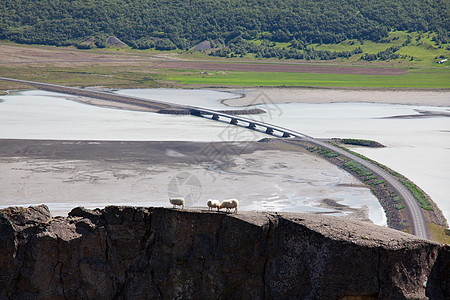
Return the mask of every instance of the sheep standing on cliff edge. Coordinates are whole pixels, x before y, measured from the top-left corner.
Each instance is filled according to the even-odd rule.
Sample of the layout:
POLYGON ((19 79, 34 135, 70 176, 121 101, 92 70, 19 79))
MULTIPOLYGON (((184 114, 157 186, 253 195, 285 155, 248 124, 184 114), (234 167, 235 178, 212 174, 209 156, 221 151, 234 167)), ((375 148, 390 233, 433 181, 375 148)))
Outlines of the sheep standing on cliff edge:
POLYGON ((182 206, 181 210, 182 209, 184 209, 184 205, 185 201, 184 198, 169 198, 169 202, 173 205, 173 208, 176 208, 176 206, 182 206))
POLYGON ((236 199, 227 199, 229 200, 225 200, 220 204, 219 209, 226 208, 226 211, 229 212, 230 212, 231 209, 234 208, 236 213, 237 213, 238 209, 239 201, 236 199))
POLYGON ((219 211, 220 202, 217 200, 215 200, 209 199, 207 203, 208 207, 210 212, 213 208, 217 208, 217 211, 219 211))

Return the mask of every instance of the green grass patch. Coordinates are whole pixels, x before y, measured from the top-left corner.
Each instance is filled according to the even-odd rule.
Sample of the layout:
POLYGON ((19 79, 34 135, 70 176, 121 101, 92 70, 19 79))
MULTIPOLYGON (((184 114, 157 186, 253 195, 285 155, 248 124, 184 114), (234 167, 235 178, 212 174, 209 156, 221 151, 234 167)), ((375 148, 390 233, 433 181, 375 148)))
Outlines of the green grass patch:
POLYGON ((401 210, 405 208, 406 206, 403 204, 399 204, 394 207, 398 210, 401 210))
POLYGON ((334 74, 299 73, 277 72, 237 72, 233 71, 222 74, 205 75, 199 70, 177 70, 175 75, 168 74, 166 79, 188 85, 193 84, 224 86, 300 86, 323 87, 373 87, 408 88, 450 88, 450 70, 440 69, 414 69, 403 75, 368 75, 334 74))
MULTIPOLYGON (((118 88, 141 87, 158 87, 159 81, 165 79, 164 75, 148 72, 145 67, 127 66, 93 66, 64 68, 51 66, 41 67, 0 67, 0 73, 5 77, 41 82, 71 86, 105 86, 118 88)), ((23 85, 11 82, 0 81, 0 89, 12 89, 21 87, 23 85)))
MULTIPOLYGON (((432 205, 423 191, 415 184, 407 179, 402 175, 377 162, 366 157, 360 154, 335 144, 332 144, 343 149, 361 158, 371 162, 378 166, 382 168, 398 179, 401 183, 407 187, 407 188, 418 202, 421 207, 426 210, 432 211, 434 210, 432 205)), ((347 167, 347 164, 349 164, 349 170, 357 170, 354 172, 358 172, 358 166, 364 167, 363 166, 353 161, 351 161, 343 165, 347 167)), ((401 198, 397 195, 391 194, 391 198, 395 203, 400 204, 401 198)), ((366 182, 366 179, 363 180, 366 182)))
MULTIPOLYGON (((355 54, 348 58, 341 57, 329 61, 347 64, 355 64, 384 66, 397 67, 413 67, 417 68, 424 67, 432 67, 445 68, 445 65, 438 65, 436 62, 444 57, 448 58, 450 55, 450 44, 441 44, 435 41, 436 33, 426 32, 425 33, 419 32, 391 31, 388 37, 378 42, 363 40, 363 41, 352 39, 345 40, 335 44, 310 44, 305 47, 309 50, 336 52, 350 52, 358 48, 362 50, 362 54, 355 54), (392 47, 400 48, 396 53, 400 56, 394 59, 378 60, 369 62, 360 59, 363 54, 376 54, 392 47)), ((271 49, 275 48, 296 49, 292 42, 282 43, 256 39, 246 41, 256 45, 266 47, 266 49, 271 49)), ((243 59, 258 60, 267 60, 260 58, 255 58, 255 55, 246 53, 243 59)), ((280 61, 278 58, 273 57, 271 60, 280 61)))
POLYGON ((391 194, 391 198, 394 203, 400 203, 401 201, 401 197, 399 195, 395 194, 393 194, 392 196, 391 194))
POLYGON ((411 182, 406 180, 400 180, 401 183, 405 185, 415 198, 423 209, 428 210, 433 210, 433 208, 431 204, 428 200, 427 198, 418 186, 411 182))
POLYGON ((353 145, 367 147, 381 147, 383 146, 379 143, 375 141, 362 139, 358 139, 344 138, 345 139, 341 139, 342 143, 350 145, 353 145))
POLYGON ((428 223, 428 228, 431 235, 432 240, 445 244, 450 245, 450 234, 449 230, 442 226, 432 223, 428 223))
MULTIPOLYGON (((291 44, 290 42, 275 42, 271 41, 267 43, 271 46, 269 47, 280 48, 288 48, 292 45, 291 44)), ((263 43, 263 40, 259 39, 255 39, 251 40, 247 40, 259 46, 263 43)))
POLYGON ((394 176, 398 179, 406 179, 404 176, 397 172, 393 170, 392 170, 384 165, 380 164, 380 163, 369 158, 361 154, 351 150, 347 148, 334 143, 331 143, 331 144, 344 150, 358 157, 368 161, 374 164, 383 169, 389 173, 394 176))
MULTIPOLYGON (((336 44, 311 44, 307 47, 318 50, 342 52, 343 51, 351 51, 359 46, 365 54, 376 54, 389 48, 395 46, 401 48, 396 52, 401 56, 406 56, 406 58, 401 58, 391 61, 405 65, 420 67, 430 67, 434 66, 441 67, 436 64, 440 56, 450 57, 450 53, 449 44, 442 44, 438 45, 433 39, 436 34, 427 32, 425 33, 417 32, 395 31, 391 31, 388 37, 381 42, 350 40, 346 40, 336 44)), ((350 62, 357 62, 362 55, 356 55, 344 61, 350 62)), ((389 64, 385 62, 377 62, 377 64, 384 65, 389 64)))
POLYGON ((345 162, 344 167, 351 171, 355 173, 359 176, 362 177, 367 177, 363 180, 365 181, 374 179, 377 177, 370 177, 373 176, 373 172, 370 171, 362 165, 354 161, 350 161, 346 163, 345 162))
POLYGON ((369 185, 376 186, 374 185, 384 184, 385 182, 384 180, 380 179, 376 180, 375 180, 369 183, 369 185))
POLYGON ((334 157, 338 157, 339 155, 339 154, 335 152, 322 147, 310 147, 306 149, 311 152, 316 153, 324 157, 330 158, 334 157))

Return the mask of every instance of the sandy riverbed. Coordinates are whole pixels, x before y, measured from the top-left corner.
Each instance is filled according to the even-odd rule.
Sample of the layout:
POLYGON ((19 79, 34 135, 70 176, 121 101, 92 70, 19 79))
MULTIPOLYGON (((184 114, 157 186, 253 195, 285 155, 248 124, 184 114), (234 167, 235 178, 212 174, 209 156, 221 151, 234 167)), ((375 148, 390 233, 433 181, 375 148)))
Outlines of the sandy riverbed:
MULTIPOLYGON (((316 212, 338 214, 353 218, 367 220, 370 213, 369 205, 364 202, 371 197, 377 203, 375 198, 352 177, 347 173, 319 159, 312 160, 310 155, 281 149, 253 148, 232 157, 229 165, 217 164, 217 157, 198 161, 198 156, 188 149, 202 150, 207 144, 198 143, 170 144, 172 142, 155 142, 150 146, 144 142, 133 145, 132 149, 122 149, 130 142, 66 141, 23 141, 14 147, 12 140, 0 140, 0 144, 4 146, 0 152, 0 206, 37 204, 47 203, 55 215, 65 214, 74 206, 100 207, 110 204, 124 204, 148 206, 167 206, 168 186, 172 179, 188 179, 176 175, 187 173, 195 176, 201 184, 201 198, 191 202, 191 206, 203 206, 208 198, 220 198, 237 197, 242 199, 242 208, 248 210, 304 211, 311 209, 316 212), (31 153, 32 149, 40 149, 42 156, 31 153), (44 148, 36 147, 41 143, 48 143, 44 148), (68 146, 59 151, 58 144, 68 146), (151 153, 153 158, 145 157, 151 153)), ((282 103, 291 102, 314 103, 353 102, 370 102, 421 105, 450 106, 450 93, 446 91, 405 91, 260 88, 248 89, 221 89, 228 92, 246 95, 241 98, 224 100, 227 105, 238 106, 261 103, 282 103)), ((196 194, 194 187, 186 185, 184 193, 196 194)), ((374 212, 379 216, 383 214, 378 206, 374 212)), ((384 222, 377 217, 374 222, 380 224, 384 222)), ((122 109, 133 109, 127 106, 122 109)))
POLYGON ((284 211, 309 211, 315 213, 339 215, 354 219, 369 221, 369 217, 377 224, 385 224, 384 214, 375 197, 352 176, 326 161, 299 151, 294 151, 276 143, 263 143, 259 142, 245 143, 145 142, 54 141, 29 140, 0 140, 0 207, 37 205, 43 203, 48 205, 54 215, 64 215, 77 205, 92 208, 110 205, 157 206, 169 206, 168 196, 184 196, 189 207, 206 207, 206 201, 210 198, 222 199, 239 198, 241 210, 284 211), (220 156, 212 151, 212 147, 221 148, 220 156))
POLYGON ((338 89, 296 88, 267 88, 223 89, 220 90, 244 95, 241 98, 229 99, 223 101, 226 105, 233 106, 244 106, 257 104, 272 103, 276 104, 283 103, 374 103, 393 104, 414 105, 437 106, 450 106, 450 90, 390 90, 348 89, 338 89))

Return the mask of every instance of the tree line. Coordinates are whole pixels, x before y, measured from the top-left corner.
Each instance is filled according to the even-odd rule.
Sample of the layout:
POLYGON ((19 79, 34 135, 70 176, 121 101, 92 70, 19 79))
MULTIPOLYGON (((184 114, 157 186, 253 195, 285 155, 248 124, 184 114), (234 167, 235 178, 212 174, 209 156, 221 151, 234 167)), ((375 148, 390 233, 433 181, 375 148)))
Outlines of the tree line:
POLYGON ((230 43, 228 46, 220 48, 211 52, 210 55, 224 57, 243 57, 249 53, 253 53, 258 58, 296 59, 315 60, 331 60, 339 58, 348 58, 356 54, 362 53, 362 48, 357 47, 350 51, 338 51, 317 50, 313 47, 308 48, 305 46, 298 47, 299 42, 295 40, 290 43, 290 46, 281 48, 279 47, 275 47, 275 43, 265 40, 264 39, 260 45, 244 40, 239 40, 241 41, 230 43))
POLYGON ((21 43, 30 43, 63 46, 71 45, 105 47, 106 36, 114 35, 132 47, 141 49, 154 48, 163 50, 188 49, 197 43, 204 40, 218 41, 228 48, 214 55, 223 55, 229 49, 241 52, 254 53, 261 57, 343 56, 347 53, 334 53, 306 50, 305 45, 313 43, 336 43, 348 39, 379 41, 387 37, 390 30, 423 31, 434 31, 439 42, 449 41, 449 7, 447 0, 336 0, 246 0, 102 0, 1 0, 0 5, 0 39, 6 39, 21 43), (261 39, 269 42, 291 42, 293 47, 284 50, 266 46, 264 50, 254 48, 242 40, 261 39), (93 38, 93 43, 86 44, 85 40, 93 38))

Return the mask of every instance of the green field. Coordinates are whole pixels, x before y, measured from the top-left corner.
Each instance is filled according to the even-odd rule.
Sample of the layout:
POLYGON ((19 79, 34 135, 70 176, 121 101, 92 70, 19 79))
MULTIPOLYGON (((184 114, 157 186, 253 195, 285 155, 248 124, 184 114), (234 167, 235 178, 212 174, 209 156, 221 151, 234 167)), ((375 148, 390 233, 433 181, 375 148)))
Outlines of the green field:
MULTIPOLYGON (((359 75, 337 74, 298 73, 280 72, 242 72, 232 71, 228 72, 216 71, 210 71, 205 74, 200 70, 153 70, 147 66, 136 67, 122 66, 118 67, 106 66, 95 66, 71 68, 48 67, 42 68, 31 67, 27 68, 21 67, 10 68, 0 67, 0 72, 2 76, 21 79, 73 86, 91 86, 96 85, 113 87, 117 88, 130 87, 141 88, 177 85, 232 86, 279 86, 302 87, 346 87, 403 88, 450 88, 450 70, 440 69, 413 69, 404 75, 359 75)), ((16 87, 7 82, 0 82, 0 89, 12 89, 16 87)))
MULTIPOLYGON (((387 37, 377 42, 369 40, 348 39, 337 43, 319 44, 315 43, 306 45, 306 49, 317 52, 326 51, 333 53, 351 52, 359 48, 362 53, 355 53, 349 57, 340 57, 329 60, 322 60, 322 56, 318 55, 316 60, 326 61, 334 63, 345 64, 352 64, 383 67, 418 68, 424 67, 439 68, 444 68, 449 64, 440 65, 436 63, 441 59, 450 57, 450 44, 437 41, 437 34, 432 32, 421 32, 391 31, 387 37), (395 46, 395 51, 396 57, 388 58, 381 58, 368 60, 363 59, 364 55, 375 55, 379 54, 395 46)), ((255 61, 263 61, 268 59, 274 61, 294 61, 292 59, 273 56, 270 58, 258 58, 254 51, 247 49, 242 56, 242 52, 229 54, 227 59, 231 58, 236 59, 242 57, 245 59, 255 61)), ((267 44, 264 49, 268 50, 273 49, 278 49, 291 50, 296 49, 295 45, 290 42, 271 42, 267 44)), ((264 40, 253 39, 245 41, 261 47, 264 40)), ((205 51, 203 58, 207 56, 208 51, 205 51)), ((302 59, 299 61, 314 61, 302 59)), ((191 50, 188 54, 194 54, 191 50)), ((306 50, 302 50, 304 54, 306 50)), ((201 57, 197 54, 197 58, 201 57)))
POLYGON ((283 86, 324 87, 375 87, 398 88, 450 88, 450 70, 440 69, 413 69, 404 75, 359 75, 337 74, 294 73, 280 72, 216 72, 212 71, 207 74, 201 74, 200 70, 195 71, 175 70, 173 75, 168 74, 166 79, 183 84, 198 84, 216 86, 283 86))
MULTIPOLYGON (((449 44, 445 44, 437 45, 432 39, 437 35, 434 33, 427 33, 396 31, 391 31, 388 38, 382 43, 378 43, 368 40, 361 42, 357 40, 346 40, 337 44, 312 44, 307 47, 319 50, 338 51, 350 51, 359 46, 363 51, 363 53, 374 54, 394 46, 401 47, 396 53, 406 57, 384 62, 377 61, 377 63, 388 65, 402 64, 402 66, 408 65, 418 67, 430 67, 437 66, 436 61, 440 60, 440 56, 448 57, 450 54, 449 44)), ((357 61, 361 55, 356 55, 346 60, 348 62, 357 61)))
MULTIPOLYGON (((263 63, 281 63, 295 62, 291 60, 235 58, 229 59, 210 56, 203 52, 193 52, 142 50, 137 50, 128 48, 117 50, 106 48, 102 50, 79 50, 68 47, 57 47, 22 45, 11 43, 0 43, 0 54, 5 62, 0 67, 0 76, 27 80, 74 86, 101 86, 117 88, 132 87, 136 88, 157 87, 167 87, 185 85, 218 86, 275 86, 306 87, 403 88, 413 89, 418 88, 450 88, 450 60, 441 65, 434 62, 439 58, 438 54, 450 52, 441 46, 432 45, 432 35, 415 33, 408 34, 404 32, 391 32, 391 42, 377 44, 366 41, 360 47, 365 47, 364 51, 373 53, 398 44, 404 44, 407 38, 412 41, 398 51, 414 55, 414 60, 402 59, 387 61, 352 61, 353 57, 343 62, 331 61, 326 64, 309 62, 309 65, 373 68, 381 67, 408 70, 406 75, 360 75, 276 72, 220 71, 220 65, 238 63, 242 64, 263 63), (216 71, 155 68, 155 63, 166 58, 183 61, 215 62, 219 64, 216 71), (105 63, 95 60, 99 55, 105 59, 105 63)), ((314 45, 316 48, 341 51, 358 46, 359 41, 347 41, 338 44, 330 45, 314 45)), ((22 88, 19 84, 7 82, 0 82, 0 90, 22 88)))

